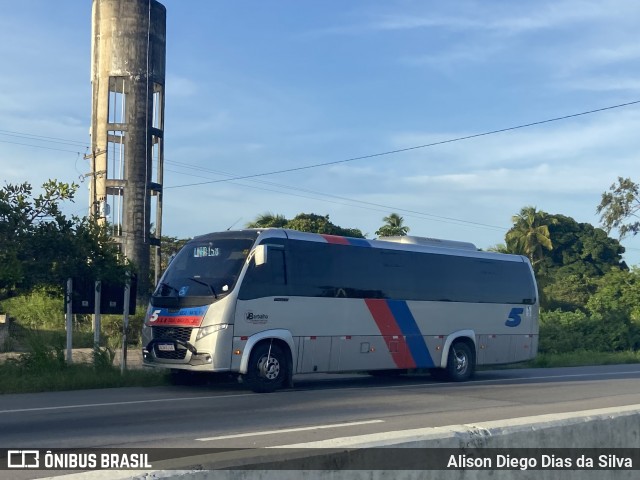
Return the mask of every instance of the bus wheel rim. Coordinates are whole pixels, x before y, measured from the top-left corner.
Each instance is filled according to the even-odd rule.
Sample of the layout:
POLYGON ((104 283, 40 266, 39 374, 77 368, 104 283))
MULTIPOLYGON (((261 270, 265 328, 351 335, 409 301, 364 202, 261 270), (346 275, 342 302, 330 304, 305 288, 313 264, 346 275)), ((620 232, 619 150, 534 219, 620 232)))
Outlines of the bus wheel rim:
POLYGON ((467 358, 465 354, 464 353, 455 351, 454 353, 455 357, 456 365, 456 370, 460 373, 464 372, 466 370, 467 366, 467 358))
POLYGON ((264 356, 260 361, 258 366, 259 370, 261 376, 269 380, 273 380, 279 377, 280 371, 280 365, 278 360, 274 357, 268 357, 264 356))

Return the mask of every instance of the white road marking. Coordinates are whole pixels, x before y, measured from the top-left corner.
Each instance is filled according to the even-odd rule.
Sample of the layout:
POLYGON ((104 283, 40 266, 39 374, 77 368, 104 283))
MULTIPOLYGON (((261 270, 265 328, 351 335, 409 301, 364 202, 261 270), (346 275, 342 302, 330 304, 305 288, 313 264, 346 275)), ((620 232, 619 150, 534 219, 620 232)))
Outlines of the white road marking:
POLYGON ((476 378, 467 382, 453 382, 444 381, 414 384, 367 387, 352 387, 355 389, 364 389, 368 388, 389 389, 391 388, 396 389, 422 387, 431 387, 447 385, 454 387, 474 386, 474 384, 493 383, 504 383, 513 381, 532 380, 557 379, 571 378, 594 377, 622 375, 635 374, 640 374, 640 371, 625 371, 621 372, 586 373, 582 374, 572 374, 556 375, 529 377, 518 377, 476 380, 476 378))
POLYGON ((215 396, 191 397, 186 397, 159 399, 152 399, 132 401, 127 401, 104 403, 85 404, 73 405, 66 405, 46 407, 39 407, 18 409, 0 410, 0 414, 26 412, 32 412, 58 410, 84 408, 90 408, 110 406, 156 403, 169 402, 177 402, 197 400, 207 400, 225 398, 232 398, 260 395, 256 393, 247 393, 245 394, 219 395, 215 396))
POLYGON ((239 434, 235 434, 204 438, 194 439, 198 441, 211 441, 227 439, 250 437, 256 436, 297 432, 313 430, 346 427, 379 423, 384 423, 384 420, 378 420, 374 420, 351 422, 336 424, 322 425, 303 427, 291 428, 267 431, 253 432, 239 434))

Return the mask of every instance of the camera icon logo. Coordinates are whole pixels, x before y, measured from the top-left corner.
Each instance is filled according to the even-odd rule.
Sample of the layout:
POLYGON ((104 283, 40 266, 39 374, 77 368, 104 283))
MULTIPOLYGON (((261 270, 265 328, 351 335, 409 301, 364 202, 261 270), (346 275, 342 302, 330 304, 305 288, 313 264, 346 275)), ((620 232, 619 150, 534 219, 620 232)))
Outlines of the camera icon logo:
POLYGON ((7 467, 17 469, 29 469, 33 468, 35 469, 39 468, 39 458, 40 454, 39 450, 8 450, 7 467))

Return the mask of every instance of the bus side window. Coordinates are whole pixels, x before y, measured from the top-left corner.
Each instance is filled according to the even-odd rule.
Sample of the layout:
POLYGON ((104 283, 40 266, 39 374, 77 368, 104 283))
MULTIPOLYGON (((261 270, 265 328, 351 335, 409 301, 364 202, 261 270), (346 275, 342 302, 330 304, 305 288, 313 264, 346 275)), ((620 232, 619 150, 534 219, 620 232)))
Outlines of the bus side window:
POLYGON ((286 287, 286 276, 284 250, 276 248, 269 248, 268 255, 268 262, 257 267, 254 260, 251 261, 240 290, 239 295, 239 299, 243 300, 287 294, 286 287))
POLYGON ((265 273, 265 283, 273 285, 286 285, 286 277, 284 251, 282 249, 270 248, 269 251, 269 261, 266 266, 265 273))

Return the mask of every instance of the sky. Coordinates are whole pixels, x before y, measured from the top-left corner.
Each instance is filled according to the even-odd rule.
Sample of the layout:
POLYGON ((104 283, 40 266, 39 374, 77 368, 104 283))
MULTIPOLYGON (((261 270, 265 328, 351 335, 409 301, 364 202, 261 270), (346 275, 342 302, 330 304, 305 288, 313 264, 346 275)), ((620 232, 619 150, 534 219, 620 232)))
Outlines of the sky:
MULTIPOLYGON (((332 222, 345 228, 358 228, 372 239, 388 213, 400 213, 413 235, 471 242, 483 249, 503 242, 514 216, 525 205, 599 226, 596 210, 602 195, 621 175, 640 183, 640 104, 608 108, 640 100, 640 43, 636 40, 640 3, 634 0, 441 1, 429 0, 277 1, 163 0, 167 13, 167 52, 163 234, 181 238, 243 226, 265 211, 291 218, 301 212, 329 215, 332 222), (275 174, 268 173, 319 164, 329 165, 275 174), (257 174, 265 175, 239 180, 226 179, 257 174), (511 128, 545 121, 526 128, 511 128)), ((64 208, 69 214, 86 215, 88 208, 88 154, 91 107, 91 0, 0 0, 0 179, 3 185, 30 182, 36 190, 48 179, 80 183, 76 202, 64 208)), ((628 264, 640 265, 640 237, 623 239, 628 264)))

